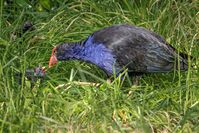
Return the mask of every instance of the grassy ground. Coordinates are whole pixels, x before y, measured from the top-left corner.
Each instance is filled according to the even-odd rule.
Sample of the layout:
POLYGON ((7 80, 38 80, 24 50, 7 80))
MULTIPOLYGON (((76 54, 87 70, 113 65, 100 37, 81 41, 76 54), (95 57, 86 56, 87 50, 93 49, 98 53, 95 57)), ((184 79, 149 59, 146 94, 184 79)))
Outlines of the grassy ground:
POLYGON ((182 1, 168 0, 161 1, 153 0, 132 2, 134 0, 106 0, 98 2, 94 0, 81 0, 74 2, 70 1, 57 9, 50 12, 37 12, 24 8, 5 8, 2 1, 0 8, 0 131, 3 132, 101 132, 160 132, 164 133, 169 132, 199 132, 199 71, 198 67, 199 63, 198 59, 199 55, 199 14, 198 10, 199 4, 197 0, 182 1), (26 69, 38 66, 47 66, 48 62, 53 46, 60 42, 74 42, 83 39, 96 30, 111 25, 121 23, 126 23, 144 27, 160 34, 179 51, 190 54, 195 58, 189 63, 195 66, 186 72, 175 72, 160 74, 150 74, 143 77, 139 86, 131 86, 127 79, 124 83, 116 78, 110 85, 103 81, 106 79, 105 74, 95 66, 81 62, 76 61, 64 62, 60 63, 55 67, 47 70, 47 76, 43 83, 37 82, 33 89, 30 88, 30 82, 23 78, 20 86, 17 80, 16 74, 21 72, 23 77, 26 69), (35 24, 35 30, 20 35, 20 29, 23 22, 29 20, 35 24), (85 81, 102 83, 100 87, 78 86, 72 81, 85 81), (56 86, 63 83, 72 83, 69 86, 56 89, 56 86))

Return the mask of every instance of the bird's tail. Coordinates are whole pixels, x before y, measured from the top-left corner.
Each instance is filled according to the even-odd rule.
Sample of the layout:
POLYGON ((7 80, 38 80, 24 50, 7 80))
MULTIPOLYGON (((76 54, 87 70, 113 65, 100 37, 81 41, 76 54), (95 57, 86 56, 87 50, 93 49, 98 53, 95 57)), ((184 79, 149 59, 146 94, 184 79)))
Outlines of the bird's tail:
MULTIPOLYGON (((193 61, 193 57, 187 54, 183 53, 180 52, 179 55, 177 54, 178 52, 174 47, 167 43, 168 47, 169 45, 170 47, 173 51, 176 51, 174 52, 178 55, 174 57, 177 57, 177 63, 176 64, 181 64, 179 65, 176 65, 176 69, 179 69, 179 66, 180 66, 180 70, 184 70, 184 71, 188 70, 188 65, 189 67, 188 63, 189 57, 191 61, 192 59, 193 61), (178 60, 180 60, 180 62, 178 63, 178 60)), ((193 67, 192 64, 191 67, 193 67)))
POLYGON ((188 70, 188 58, 192 59, 191 55, 189 58, 189 55, 182 53, 178 54, 180 55, 180 70, 186 70, 184 71, 188 70))

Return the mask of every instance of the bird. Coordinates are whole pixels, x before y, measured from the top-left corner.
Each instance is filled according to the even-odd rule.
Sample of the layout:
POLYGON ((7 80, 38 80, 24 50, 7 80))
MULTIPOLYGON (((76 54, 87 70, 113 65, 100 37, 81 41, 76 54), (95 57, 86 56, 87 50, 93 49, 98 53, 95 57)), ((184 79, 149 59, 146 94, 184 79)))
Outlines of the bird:
POLYGON ((175 48, 168 43, 166 41, 162 36, 156 33, 145 28, 127 24, 117 24, 97 30, 86 38, 78 42, 67 42, 61 43, 53 48, 51 56, 49 62, 49 69, 53 66, 59 61, 76 60, 80 60, 86 62, 91 63, 97 66, 104 71, 109 78, 113 75, 119 76, 124 70, 127 70, 128 75, 133 77, 140 76, 147 73, 169 72, 171 71, 180 69, 186 71, 188 68, 188 55, 183 53, 179 53, 175 48))

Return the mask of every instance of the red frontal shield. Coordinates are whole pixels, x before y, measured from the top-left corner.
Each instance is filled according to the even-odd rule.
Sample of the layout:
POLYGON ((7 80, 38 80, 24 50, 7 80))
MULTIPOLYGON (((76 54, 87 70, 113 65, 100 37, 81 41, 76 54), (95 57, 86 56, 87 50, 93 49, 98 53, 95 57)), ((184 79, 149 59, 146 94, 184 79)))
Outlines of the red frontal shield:
POLYGON ((57 59, 55 55, 56 48, 57 47, 53 48, 51 56, 49 62, 49 67, 50 69, 53 65, 57 64, 58 60, 57 62, 57 59))

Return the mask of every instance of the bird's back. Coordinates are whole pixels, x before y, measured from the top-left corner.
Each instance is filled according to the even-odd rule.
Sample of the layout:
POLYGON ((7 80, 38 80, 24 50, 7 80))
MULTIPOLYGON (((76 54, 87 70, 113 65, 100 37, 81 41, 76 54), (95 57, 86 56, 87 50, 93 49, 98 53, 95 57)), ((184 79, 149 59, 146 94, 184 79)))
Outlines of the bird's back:
POLYGON ((157 34, 153 32, 143 28, 125 24, 123 25, 116 25, 99 30, 93 33, 93 37, 94 41, 98 43, 102 43, 104 45, 109 49, 111 49, 114 55, 115 55, 116 61, 119 66, 126 66, 129 70, 131 72, 158 72, 171 71, 177 66, 176 63, 179 58, 180 62, 181 70, 186 70, 187 68, 187 60, 179 56, 178 55, 173 47, 167 44, 165 40, 160 36, 157 34))
POLYGON ((104 43, 107 47, 112 48, 116 46, 117 45, 128 45, 128 42, 130 42, 134 44, 135 45, 153 43, 166 43, 166 42, 162 37, 155 33, 141 27, 138 27, 126 24, 122 24, 124 25, 115 25, 105 28, 104 28, 93 33, 93 36, 95 41, 104 43))

